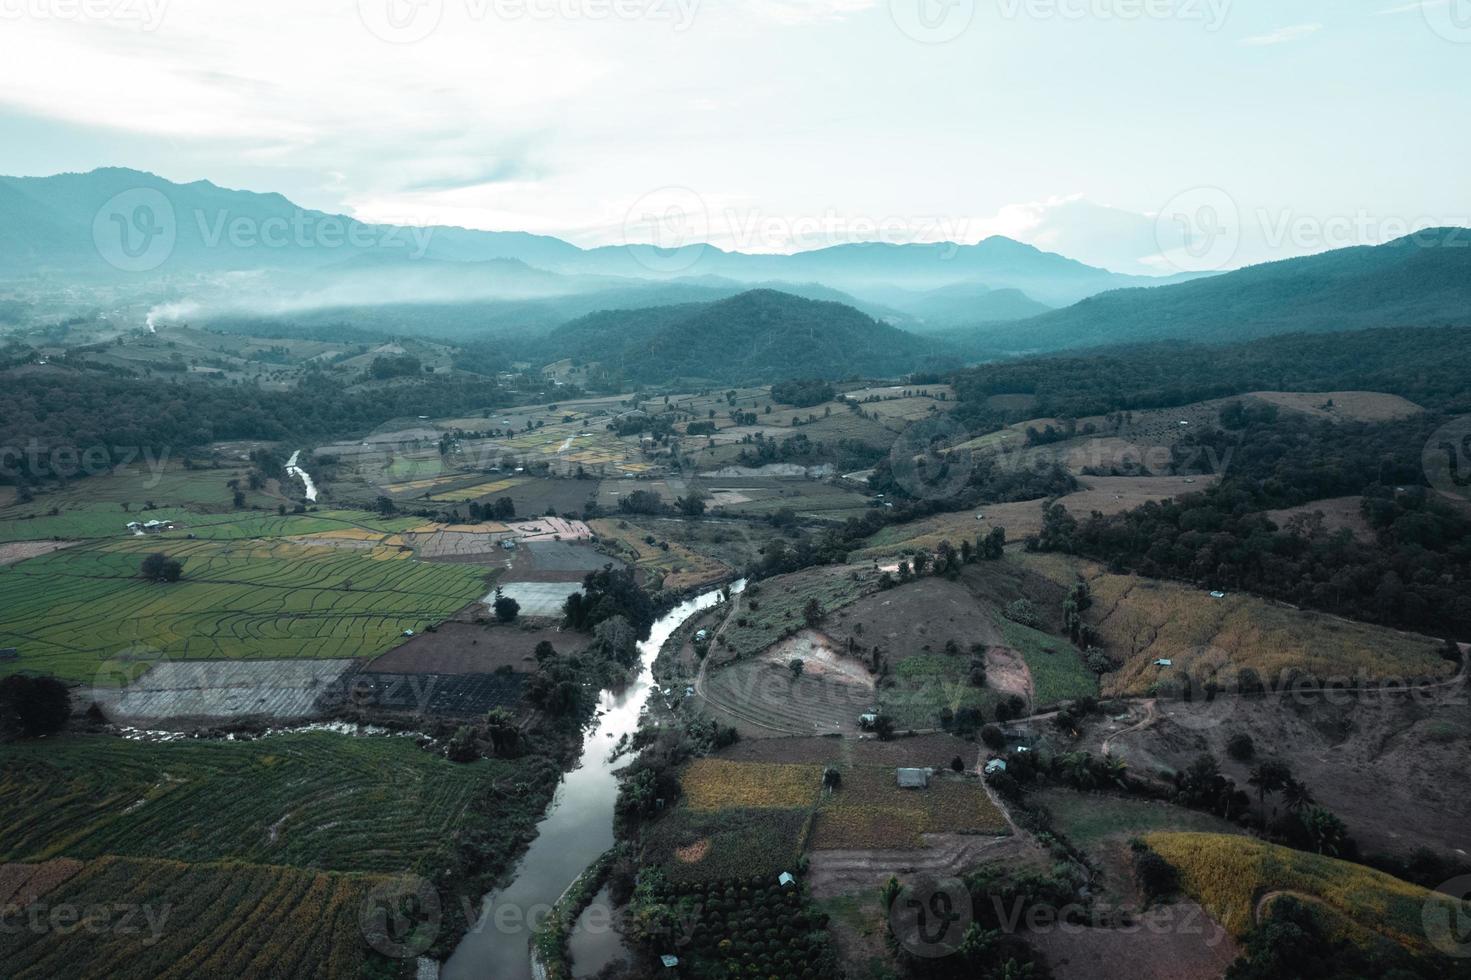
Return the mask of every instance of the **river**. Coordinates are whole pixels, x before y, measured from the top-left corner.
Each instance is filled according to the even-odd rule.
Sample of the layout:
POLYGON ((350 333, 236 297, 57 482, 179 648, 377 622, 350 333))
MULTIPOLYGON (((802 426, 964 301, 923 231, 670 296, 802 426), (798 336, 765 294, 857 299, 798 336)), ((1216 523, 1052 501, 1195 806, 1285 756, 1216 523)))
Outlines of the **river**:
POLYGON ((297 464, 302 451, 297 449, 286 463, 286 470, 288 474, 301 480, 305 488, 305 497, 310 501, 316 501, 318 494, 316 486, 310 475, 297 464))
MULTIPOLYGON (((651 665, 665 641, 691 616, 720 602, 720 590, 713 590, 675 606, 654 624, 649 639, 639 645, 640 663, 636 678, 620 687, 602 692, 596 717, 585 732, 580 761, 565 774, 529 848, 517 866, 511 884, 485 898, 481 916, 442 968, 441 980, 531 980, 528 916, 539 922, 574 879, 613 844, 613 818, 618 786, 615 770, 630 762, 628 756, 610 763, 610 751, 626 735, 631 739, 638 727, 641 711, 653 687, 651 665)), ((611 959, 616 957, 619 944, 612 941, 592 944, 611 959)), ((579 976, 596 970, 601 963, 577 963, 579 976)), ((743 590, 744 579, 730 586, 733 593, 743 590)))

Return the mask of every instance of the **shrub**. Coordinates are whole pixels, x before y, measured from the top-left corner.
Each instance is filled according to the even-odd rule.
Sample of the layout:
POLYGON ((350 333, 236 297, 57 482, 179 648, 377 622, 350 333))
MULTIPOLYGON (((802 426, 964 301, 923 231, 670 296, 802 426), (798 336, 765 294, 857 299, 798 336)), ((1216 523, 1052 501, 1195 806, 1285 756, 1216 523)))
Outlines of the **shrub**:
POLYGON ((1228 755, 1236 761, 1245 762, 1254 758, 1255 750, 1253 741, 1247 733, 1236 733, 1229 738, 1226 746, 1228 755))

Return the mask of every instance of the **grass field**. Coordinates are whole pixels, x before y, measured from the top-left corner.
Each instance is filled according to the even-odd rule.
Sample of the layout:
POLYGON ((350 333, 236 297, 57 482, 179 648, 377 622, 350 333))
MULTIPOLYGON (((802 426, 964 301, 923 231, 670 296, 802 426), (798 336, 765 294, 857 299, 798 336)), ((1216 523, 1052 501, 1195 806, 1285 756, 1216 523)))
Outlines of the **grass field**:
POLYGON ((138 646, 156 649, 172 659, 246 658, 255 659, 367 657, 389 648, 407 628, 417 631, 450 615, 484 593, 483 575, 469 566, 415 562, 394 550, 377 559, 347 550, 303 547, 272 541, 223 542, 129 538, 65 550, 0 569, 0 591, 8 600, 0 610, 0 646, 18 647, 22 659, 7 662, 0 671, 49 671, 65 679, 92 682, 116 656, 138 646), (184 579, 174 584, 157 584, 138 577, 142 558, 161 549, 184 563, 184 579))
POLYGON ((1051 814, 1056 827, 1074 844, 1086 850, 1105 840, 1123 835, 1135 835, 1154 831, 1199 832, 1218 834, 1241 833, 1233 825, 1211 814, 1156 801, 1052 788, 1033 794, 1032 801, 1046 808, 1051 814))
POLYGON ((82 871, 46 899, 47 905, 104 911, 110 927, 99 934, 76 934, 70 929, 6 929, 0 932, 0 957, 6 977, 16 980, 49 980, 58 976, 84 980, 186 980, 193 977, 274 978, 353 977, 360 975, 369 954, 358 919, 365 899, 384 878, 232 863, 188 865, 170 861, 107 857, 89 862, 82 871))
POLYGON ((1172 582, 1112 574, 1096 564, 1055 555, 1019 555, 1017 561, 1063 585, 1071 584, 1080 573, 1088 580, 1094 602, 1083 619, 1099 633, 1102 646, 1122 667, 1102 678, 1103 693, 1116 696, 1148 696, 1164 678, 1154 659, 1171 659, 1175 670, 1193 675, 1207 672, 1229 687, 1240 669, 1250 667, 1269 684, 1276 684, 1288 670, 1298 669, 1313 677, 1350 679, 1448 677, 1455 667, 1439 657, 1440 643, 1430 638, 1346 620, 1241 594, 1213 600, 1207 592, 1172 582))
POLYGON ((1366 946, 1381 936, 1416 952, 1428 949, 1423 913, 1429 903, 1445 903, 1452 922, 1467 915, 1467 905, 1361 865, 1269 844, 1246 837, 1196 833, 1155 832, 1144 836, 1150 846, 1179 870, 1184 890, 1238 937, 1250 931, 1258 901, 1269 892, 1289 892, 1335 914, 1344 938, 1366 946))
POLYGON ((1007 646, 1018 651, 1022 655, 1032 679, 1034 691, 1033 708, 1037 710, 1066 701, 1098 694, 1098 677, 1086 666, 1079 651, 1068 641, 1012 621, 998 614, 996 621, 1007 646))
POLYGON ((726 879, 763 877, 773 880, 781 873, 794 871, 812 822, 811 807, 749 809, 736 807, 703 812, 682 805, 663 817, 648 831, 646 863, 661 866, 670 883, 688 884, 726 879))
POLYGON ((937 773, 926 790, 898 788, 894 768, 874 766, 844 766, 841 787, 823 798, 813 827, 813 849, 918 849, 926 846, 921 835, 942 833, 957 834, 1000 835, 1009 832, 1007 823, 976 777, 937 773))
POLYGON ((994 717, 994 707, 1003 694, 990 687, 972 687, 968 681, 970 655, 921 654, 906 658, 895 665, 887 682, 879 688, 878 703, 880 711, 892 717, 898 728, 931 729, 940 727, 940 711, 945 708, 956 711, 964 707, 979 708, 987 719, 994 717))
POLYGON ((411 739, 390 737, 353 738, 327 733, 296 733, 247 742, 193 741, 146 743, 99 736, 71 736, 0 746, 0 859, 35 861, 61 856, 89 859, 109 854, 197 862, 227 860, 342 871, 391 872, 414 869, 426 875, 443 866, 458 830, 499 786, 509 786, 522 768, 517 762, 486 760, 459 766, 421 750, 411 739))

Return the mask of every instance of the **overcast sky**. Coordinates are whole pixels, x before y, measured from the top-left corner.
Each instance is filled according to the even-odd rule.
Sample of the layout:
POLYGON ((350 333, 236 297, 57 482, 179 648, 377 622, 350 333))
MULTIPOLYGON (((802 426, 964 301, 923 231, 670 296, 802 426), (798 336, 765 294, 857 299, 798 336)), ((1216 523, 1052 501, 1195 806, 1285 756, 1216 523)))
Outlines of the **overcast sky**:
POLYGON ((649 215, 692 211, 718 246, 781 252, 857 239, 974 241, 999 232, 1124 272, 1177 267, 1169 226, 1214 223, 1240 229, 1240 242, 1201 261, 1226 266, 1388 238, 1427 224, 1470 224, 1471 0, 652 0, 0 0, 0 173, 31 175, 112 165, 284 194, 298 203, 378 221, 538 231, 587 245, 642 239, 649 215))

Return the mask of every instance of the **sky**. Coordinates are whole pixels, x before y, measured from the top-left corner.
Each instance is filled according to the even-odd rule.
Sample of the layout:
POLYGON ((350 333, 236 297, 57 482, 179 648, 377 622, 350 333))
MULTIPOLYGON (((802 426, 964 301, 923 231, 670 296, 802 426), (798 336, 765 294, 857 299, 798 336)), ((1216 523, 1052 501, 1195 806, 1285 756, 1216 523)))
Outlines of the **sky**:
POLYGON ((973 242, 1000 233, 1116 271, 1148 273, 1231 267, 1397 237, 1426 225, 1470 225, 1471 0, 417 0, 0 0, 0 174, 33 175, 124 165, 178 180, 281 193, 299 204, 378 222, 534 231, 588 246, 693 235, 739 251, 786 252, 861 240, 973 242))

